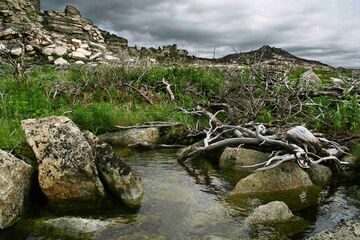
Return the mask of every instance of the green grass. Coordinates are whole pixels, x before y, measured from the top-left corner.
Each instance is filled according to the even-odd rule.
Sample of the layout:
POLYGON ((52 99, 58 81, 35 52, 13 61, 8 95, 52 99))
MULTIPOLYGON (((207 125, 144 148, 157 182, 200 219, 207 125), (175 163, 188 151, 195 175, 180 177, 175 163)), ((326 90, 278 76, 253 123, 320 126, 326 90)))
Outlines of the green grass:
MULTIPOLYGON (((331 97, 318 97, 304 101, 302 113, 288 119, 284 118, 288 114, 278 107, 285 103, 280 102, 276 105, 263 105, 253 113, 251 107, 256 107, 256 100, 261 97, 264 93, 262 80, 252 76, 249 70, 240 71, 235 73, 217 69, 210 69, 177 65, 146 68, 134 68, 117 65, 104 65, 94 68, 72 68, 65 70, 60 70, 50 66, 37 67, 27 71, 23 82, 18 82, 13 78, 11 69, 4 66, 0 67, 0 149, 16 149, 24 143, 24 134, 20 127, 21 120, 31 118, 40 118, 55 115, 63 115, 69 117, 83 130, 88 130, 96 134, 114 130, 116 125, 130 125, 139 124, 151 121, 178 121, 188 125, 195 126, 199 118, 177 112, 177 108, 192 108, 198 105, 206 106, 209 102, 226 101, 240 109, 241 114, 230 116, 220 113, 219 118, 224 121, 239 123, 250 121, 262 122, 270 124, 285 120, 290 123, 305 124, 313 129, 334 135, 341 134, 352 134, 360 132, 360 109, 358 105, 358 96, 346 96, 346 101, 341 102, 331 97), (169 97, 158 83, 163 79, 169 82, 176 98, 176 103, 169 102, 169 97), (149 105, 135 90, 127 88, 124 84, 129 84, 147 93, 155 104, 149 105), (255 96, 255 100, 250 99, 255 96)), ((297 89, 299 83, 297 79, 306 69, 295 69, 289 76, 291 88, 297 89)), ((289 93, 285 86, 275 85, 273 89, 280 99, 289 93)), ((205 118, 200 124, 207 125, 205 118)), ((296 104, 296 100, 292 100, 291 104, 296 104)), ((181 136, 173 137, 174 141, 181 136)), ((217 110, 208 108, 213 112, 217 110)), ((176 131, 171 131, 176 135, 176 131)))

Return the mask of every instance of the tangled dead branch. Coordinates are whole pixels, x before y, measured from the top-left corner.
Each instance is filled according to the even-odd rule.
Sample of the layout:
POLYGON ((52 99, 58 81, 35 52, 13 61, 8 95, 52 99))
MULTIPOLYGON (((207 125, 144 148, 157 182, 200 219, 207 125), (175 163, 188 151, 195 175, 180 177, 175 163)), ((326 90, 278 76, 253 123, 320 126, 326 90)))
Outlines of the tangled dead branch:
MULTIPOLYGON (((193 158, 201 154, 217 149, 223 149, 227 147, 245 145, 246 147, 259 149, 266 151, 272 150, 273 152, 267 161, 257 164, 243 167, 245 168, 251 168, 257 171, 265 170, 273 168, 287 161, 296 161, 301 168, 308 168, 312 164, 317 164, 328 161, 332 161, 341 168, 349 163, 343 162, 338 158, 346 154, 346 149, 335 142, 322 138, 317 138, 306 128, 302 126, 297 126, 290 129, 288 131, 281 129, 279 131, 286 131, 284 135, 272 135, 263 124, 243 126, 236 126, 223 124, 218 120, 215 125, 214 119, 219 112, 215 114, 203 114, 209 118, 209 127, 203 130, 206 135, 201 146, 196 147, 179 157, 179 162, 184 162, 186 159, 193 158)), ((203 111, 192 111, 201 114, 203 111)))

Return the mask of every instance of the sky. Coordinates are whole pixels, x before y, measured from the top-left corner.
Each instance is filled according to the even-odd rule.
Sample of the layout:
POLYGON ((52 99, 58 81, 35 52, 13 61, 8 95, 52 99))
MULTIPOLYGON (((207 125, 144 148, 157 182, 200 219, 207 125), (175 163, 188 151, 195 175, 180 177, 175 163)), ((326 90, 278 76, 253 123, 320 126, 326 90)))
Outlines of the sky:
POLYGON ((352 67, 360 68, 360 0, 239 0, 42 0, 41 6, 43 10, 63 10, 67 4, 76 6, 84 17, 88 18, 101 28, 116 34, 129 40, 129 46, 148 47, 155 47, 177 43, 179 48, 187 49, 191 55, 202 57, 213 57, 214 49, 217 58, 236 52, 243 52, 257 49, 264 45, 281 48, 299 57, 321 61, 333 66, 352 67))

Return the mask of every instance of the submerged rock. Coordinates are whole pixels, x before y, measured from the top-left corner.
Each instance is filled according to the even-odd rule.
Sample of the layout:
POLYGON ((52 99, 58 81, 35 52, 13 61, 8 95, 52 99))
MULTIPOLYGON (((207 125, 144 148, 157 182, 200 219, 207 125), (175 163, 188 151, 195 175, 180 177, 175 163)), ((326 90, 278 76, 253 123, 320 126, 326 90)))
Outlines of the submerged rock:
POLYGON ((126 203, 129 204, 135 205, 139 203, 141 199, 143 194, 143 190, 140 176, 127 164, 116 155, 109 144, 105 143, 100 140, 90 132, 85 132, 84 134, 89 142, 93 149, 94 154, 96 157, 96 162, 100 175, 103 179, 104 183, 114 195, 126 203))
POLYGON ((159 129, 157 128, 143 128, 141 129, 131 129, 122 131, 107 133, 98 136, 101 140, 114 146, 127 146, 133 144, 146 142, 150 144, 157 144, 159 141, 159 129))
POLYGON ((88 219, 76 217, 61 217, 59 218, 51 219, 44 221, 44 223, 50 225, 55 228, 60 229, 67 232, 76 233, 90 233, 100 231, 107 227, 111 225, 112 223, 108 221, 104 221, 96 219, 88 219))
POLYGON ((280 201, 274 201, 265 205, 261 205, 255 209, 254 210, 245 221, 246 223, 250 224, 254 224, 270 222, 286 221, 294 216, 291 211, 285 203, 280 201))
POLYGON ((22 120, 21 125, 25 132, 26 139, 35 154, 38 162, 39 182, 41 189, 49 200, 58 201, 64 201, 68 200, 75 201, 90 201, 102 199, 105 194, 103 186, 98 176, 98 172, 95 163, 95 157, 92 152, 92 148, 77 126, 69 119, 65 117, 50 117, 37 120, 35 119, 22 120))
POLYGON ((230 169, 238 171, 246 171, 247 169, 241 167, 247 165, 251 165, 263 162, 267 160, 269 156, 265 153, 258 151, 250 149, 240 148, 226 148, 222 154, 220 158, 220 160, 219 165, 221 169, 230 169))
POLYGON ((32 167, 26 163, 10 154, 4 151, 0 150, 0 229, 8 227, 12 225, 22 213, 24 208, 26 198, 29 192, 31 183, 32 167))
POLYGON ((299 167, 296 163, 292 162, 288 162, 281 165, 272 169, 264 171, 260 171, 252 174, 247 177, 240 180, 237 184, 235 188, 232 192, 232 194, 248 194, 269 192, 273 192, 289 190, 303 187, 307 187, 314 186, 308 174, 299 167))

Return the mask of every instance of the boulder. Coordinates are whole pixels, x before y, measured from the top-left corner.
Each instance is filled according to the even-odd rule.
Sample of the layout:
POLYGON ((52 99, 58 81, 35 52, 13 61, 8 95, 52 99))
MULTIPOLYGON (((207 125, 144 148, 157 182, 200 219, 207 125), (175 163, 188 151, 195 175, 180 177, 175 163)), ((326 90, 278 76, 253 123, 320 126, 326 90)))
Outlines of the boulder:
POLYGON ((14 56, 19 56, 21 55, 23 51, 21 47, 14 47, 10 49, 10 54, 14 56))
POLYGON ((102 199, 105 194, 103 186, 99 179, 92 148, 78 127, 68 118, 55 116, 37 120, 35 119, 22 120, 21 125, 25 132, 26 139, 33 151, 39 164, 38 169, 39 172, 38 177, 40 186, 42 191, 49 200, 56 202, 68 201, 75 202, 96 201, 102 199))
POLYGON ((90 62, 91 61, 103 55, 102 54, 101 52, 98 52, 93 54, 89 57, 90 62))
POLYGON ((50 47, 47 47, 43 49, 42 52, 44 55, 49 56, 53 55, 55 52, 54 48, 50 47))
POLYGON ((31 45, 26 45, 25 48, 27 52, 31 52, 35 50, 34 49, 31 45))
POLYGON ((258 207, 246 218, 245 222, 249 224, 256 224, 274 222, 284 221, 288 220, 293 217, 294 217, 293 213, 291 211, 285 203, 280 201, 274 201, 264 205, 262 205, 258 207))
POLYGON ((139 129, 131 129, 122 131, 107 133, 98 136, 101 140, 114 146, 127 146, 133 144, 146 142, 150 144, 154 144, 158 143, 159 139, 159 129, 157 128, 143 128, 139 129))
POLYGON ((82 43, 82 41, 78 39, 71 39, 72 44, 76 47, 80 47, 82 43))
POLYGON ((341 160, 346 162, 350 164, 349 165, 350 169, 354 169, 358 167, 360 162, 360 159, 355 155, 348 155, 344 156, 341 160))
POLYGON ((58 46, 54 48, 54 54, 58 56, 64 56, 67 52, 67 48, 63 46, 58 46))
POLYGON ((76 65, 82 65, 86 64, 82 61, 79 60, 74 63, 76 65))
POLYGON ((330 168, 323 165, 317 164, 312 164, 309 169, 305 169, 308 174, 311 180, 314 184, 318 186, 322 186, 328 182, 329 182, 332 177, 332 172, 330 168))
POLYGON ((58 58, 54 61, 54 65, 60 66, 69 65, 69 62, 63 58, 61 57, 59 58, 58 58))
POLYGON ((242 166, 249 165, 257 164, 266 161, 268 158, 268 154, 258 151, 250 149, 240 148, 226 148, 222 154, 220 158, 219 165, 221 169, 230 169, 238 171, 244 171, 248 170, 246 168, 242 168, 242 166))
POLYGON ((18 218, 22 213, 25 205, 25 201, 28 195, 30 188, 31 183, 32 167, 26 163, 10 154, 4 151, 0 150, 0 229, 3 229, 12 225, 18 218))
POLYGON ((117 57, 115 57, 111 55, 105 55, 105 57, 104 58, 109 61, 115 61, 120 59, 117 57))
POLYGON ((18 37, 19 34, 15 31, 10 28, 8 28, 0 32, 0 40, 10 40, 14 38, 18 37))
POLYGON ((82 48, 79 48, 75 51, 81 53, 85 55, 87 57, 91 56, 93 54, 91 52, 82 48))
POLYGON ((122 160, 116 155, 109 144, 103 142, 98 138, 89 132, 85 132, 84 135, 87 139, 90 144, 93 148, 94 155, 96 156, 96 163, 100 174, 107 188, 117 197, 127 204, 136 205, 140 202, 143 194, 143 190, 140 176, 133 170, 122 160))
POLYGON ((306 82, 314 84, 320 84, 322 82, 320 78, 311 70, 309 70, 307 71, 300 76, 300 81, 302 82, 306 82))
POLYGON ((73 52, 68 55, 72 58, 76 60, 86 60, 88 59, 83 53, 76 51, 73 52))
POLYGON ((235 188, 232 192, 233 195, 240 194, 251 194, 283 191, 295 189, 300 188, 314 186, 308 174, 303 170, 294 162, 288 162, 269 170, 256 172, 240 180, 237 184, 235 188))

